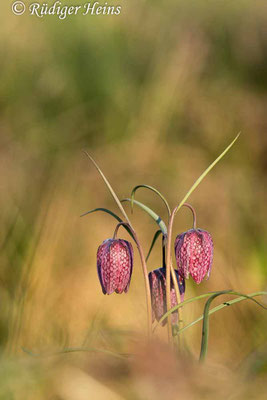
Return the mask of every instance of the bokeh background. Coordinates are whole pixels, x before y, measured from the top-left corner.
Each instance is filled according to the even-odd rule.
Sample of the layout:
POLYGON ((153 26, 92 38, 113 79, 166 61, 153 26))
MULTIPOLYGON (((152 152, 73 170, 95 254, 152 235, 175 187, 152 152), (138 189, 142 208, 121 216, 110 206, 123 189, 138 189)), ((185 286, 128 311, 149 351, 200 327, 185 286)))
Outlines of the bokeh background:
MULTIPOLYGON (((208 399, 212 397, 238 399, 266 399, 267 347, 267 312, 248 301, 222 311, 211 317, 208 363, 202 370, 195 364, 199 351, 201 336, 201 324, 186 331, 185 339, 192 355, 177 357, 166 348, 166 331, 160 327, 151 346, 143 344, 146 330, 146 311, 142 272, 136 249, 131 289, 127 295, 102 296, 96 272, 96 249, 103 240, 112 236, 115 225, 113 218, 100 212, 80 219, 80 214, 97 206, 119 211, 97 172, 81 152, 85 148, 99 163, 120 198, 128 197, 133 186, 144 183, 157 187, 174 207, 201 173, 241 131, 240 139, 189 199, 197 211, 198 226, 211 232, 215 242, 215 255, 211 279, 197 286, 188 281, 186 297, 221 289, 233 289, 247 293, 267 289, 267 72, 267 6, 265 1, 179 1, 121 0, 121 16, 71 17, 62 22, 53 16, 41 19, 25 15, 16 18, 11 11, 11 1, 1 3, 0 22, 0 153, 1 173, 0 220, 0 334, 1 356, 0 399, 82 400, 87 399, 208 399), (64 354, 55 354, 70 347, 89 350, 64 354), (118 359, 117 353, 130 354, 128 358, 118 359)), ((131 219, 147 252, 157 226, 141 210, 135 209, 131 219)), ((141 190, 136 196, 166 219, 165 207, 152 193, 141 190)), ((191 216, 185 208, 177 216, 174 232, 179 233, 191 227, 191 216)), ((186 324, 201 315, 204 303, 188 305, 184 312, 186 324)), ((160 247, 158 243, 149 262, 149 271, 161 265, 160 247)))

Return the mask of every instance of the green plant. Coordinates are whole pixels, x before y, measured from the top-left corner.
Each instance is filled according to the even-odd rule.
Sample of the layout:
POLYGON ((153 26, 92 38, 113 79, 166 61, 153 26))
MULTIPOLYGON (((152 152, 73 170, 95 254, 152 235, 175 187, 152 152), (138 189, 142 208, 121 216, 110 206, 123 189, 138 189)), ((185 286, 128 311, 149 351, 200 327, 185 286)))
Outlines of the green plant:
MULTIPOLYGON (((152 334, 152 323, 156 316, 157 322, 155 329, 159 324, 164 325, 167 321, 168 339, 170 343, 174 343, 174 338, 191 326, 203 319, 202 340, 201 344, 200 361, 204 360, 207 354, 209 326, 209 315, 221 309, 227 305, 231 305, 246 299, 250 299, 262 307, 266 308, 253 298, 267 292, 258 292, 248 295, 229 290, 207 293, 184 301, 185 284, 184 279, 188 278, 190 274, 197 283, 201 282, 205 275, 209 276, 213 255, 213 243, 209 233, 196 228, 196 213, 192 206, 186 202, 193 192, 216 164, 220 161, 238 139, 239 133, 232 142, 200 176, 194 183, 180 202, 172 211, 165 197, 156 189, 148 185, 138 185, 132 190, 131 197, 120 201, 101 169, 90 155, 86 152, 87 157, 91 160, 102 177, 123 216, 124 220, 108 209, 102 208, 97 208, 82 215, 83 216, 98 211, 102 211, 108 213, 118 221, 113 238, 103 242, 118 246, 116 242, 123 239, 115 239, 120 226, 124 227, 136 243, 142 265, 145 285, 147 306, 148 334, 149 339, 152 334), (122 204, 130 201, 132 212, 134 204, 145 211, 157 224, 159 228, 154 235, 147 257, 145 258, 143 249, 136 232, 122 204), (178 270, 174 270, 171 252, 173 242, 172 236, 174 217, 183 206, 190 208, 193 214, 193 229, 176 237, 175 250, 178 270), (168 213, 168 221, 167 225, 153 210, 135 199, 135 193, 140 187, 152 191, 161 198, 165 205, 168 213), (186 327, 181 327, 182 317, 181 312, 183 306, 193 301, 197 301, 209 296, 204 309, 203 316, 194 321, 186 327), (162 238, 162 268, 153 271, 148 274, 147 261, 156 241, 161 234, 162 238), (211 302, 217 297, 225 294, 238 296, 236 300, 231 300, 210 310, 211 302), (174 318, 174 313, 178 314, 178 318, 174 318)), ((103 289, 103 275, 105 280, 103 293, 111 294, 118 286, 113 282, 121 280, 122 274, 126 280, 123 287, 129 288, 131 274, 129 272, 133 265, 128 263, 132 262, 132 250, 128 251, 128 258, 124 253, 122 261, 121 248, 111 254, 109 246, 106 255, 98 266, 100 281, 103 289), (111 282, 115 289, 110 291, 111 282)), ((116 292, 122 293, 123 289, 116 292)))

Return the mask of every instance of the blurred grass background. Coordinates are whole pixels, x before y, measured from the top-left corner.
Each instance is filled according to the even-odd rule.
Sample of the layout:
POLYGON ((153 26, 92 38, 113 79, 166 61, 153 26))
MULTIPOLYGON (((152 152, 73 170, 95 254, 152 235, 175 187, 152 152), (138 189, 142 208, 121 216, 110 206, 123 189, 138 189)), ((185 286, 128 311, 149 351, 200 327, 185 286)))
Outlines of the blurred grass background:
MULTIPOLYGON (((122 2, 122 14, 117 17, 69 17, 65 22, 53 17, 39 19, 28 16, 14 17, 9 2, 0 5, 0 65, 0 136, 1 168, 0 297, 1 301, 0 328, 1 360, 0 399, 98 399, 155 399, 184 397, 188 399, 231 398, 266 398, 267 344, 267 314, 252 303, 245 302, 214 315, 211 320, 208 368, 199 371, 192 361, 178 360, 158 341, 151 349, 141 344, 146 330, 146 312, 142 273, 136 250, 135 266, 129 295, 102 296, 96 272, 96 251, 99 244, 112 235, 115 225, 111 217, 99 213, 80 219, 79 214, 96 207, 107 207, 117 212, 116 206, 93 166, 88 163, 81 151, 85 149, 96 159, 121 198, 129 196, 132 187, 142 182, 157 187, 169 200, 172 206, 176 205, 197 177, 230 142, 240 130, 242 135, 231 151, 204 181, 190 199, 198 214, 198 226, 211 232, 215 243, 214 265, 210 280, 197 287, 188 281, 186 297, 219 289, 234 289, 248 293, 267 288, 267 133, 267 31, 267 6, 265 1, 172 1, 164 2, 140 0, 136 2, 122 2), (36 353, 49 354, 65 348, 83 346, 137 355, 128 361, 97 353, 76 353, 45 358, 35 358, 25 354, 22 347, 36 353)), ((131 219, 147 251, 156 228, 153 222, 137 208, 131 219)), ((201 325, 187 331, 187 342, 191 347, 193 359, 199 355, 201 325)), ((136 196, 166 217, 164 207, 153 194, 140 191, 136 196)), ((174 232, 179 233, 191 227, 191 215, 184 209, 176 219, 174 232)), ((203 303, 187 306, 185 319, 188 323, 202 313, 203 303)), ((149 262, 149 270, 160 266, 160 250, 158 244, 149 262)), ((166 333, 160 329, 158 335, 164 342, 166 333)))

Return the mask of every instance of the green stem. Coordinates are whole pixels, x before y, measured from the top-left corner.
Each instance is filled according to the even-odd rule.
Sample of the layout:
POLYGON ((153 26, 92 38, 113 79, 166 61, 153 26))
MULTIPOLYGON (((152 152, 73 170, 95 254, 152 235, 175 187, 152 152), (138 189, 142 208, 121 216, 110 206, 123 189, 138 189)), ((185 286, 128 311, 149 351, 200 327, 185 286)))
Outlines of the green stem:
POLYGON ((131 231, 133 237, 137 246, 142 266, 145 284, 146 292, 147 307, 148 323, 148 337, 151 338, 152 334, 152 312, 151 295, 147 267, 146 262, 143 250, 141 245, 138 239, 137 235, 135 231, 129 224, 124 222, 120 222, 116 227, 114 232, 113 239, 115 239, 119 228, 121 227, 119 226, 128 226, 128 227, 131 231))
POLYGON ((213 163, 209 165, 209 166, 200 176, 194 183, 184 197, 177 208, 176 207, 176 214, 179 210, 202 181, 211 170, 224 156, 230 149, 234 144, 240 135, 240 133, 239 133, 226 149, 217 157, 213 163))
POLYGON ((207 301, 205 305, 203 316, 202 336, 201 348, 200 357, 199 361, 203 362, 205 358, 207 353, 208 343, 209 326, 208 321, 209 323, 207 316, 209 312, 209 308, 212 301, 217 297, 223 294, 226 294, 230 292, 229 290, 227 291, 223 291, 215 294, 210 297, 207 301))
MULTIPOLYGON (((171 300, 170 296, 171 284, 170 277, 171 279, 171 271, 172 259, 171 254, 172 234, 173 224, 176 208, 175 208, 171 214, 168 226, 167 239, 167 243, 166 264, 166 300, 167 310, 168 312, 171 308, 171 300)), ((172 337, 171 317, 172 316, 168 315, 167 323, 168 339, 169 343, 171 343, 172 337)), ((176 276, 174 276, 175 281, 176 280, 176 276)), ((179 293, 179 288, 178 291, 179 293)), ((178 295, 180 298, 179 294, 178 295)))
POLYGON ((196 221, 197 221, 195 209, 188 203, 184 203, 183 206, 189 208, 191 210, 193 217, 193 228, 195 231, 196 227, 196 221))
POLYGON ((124 216, 133 235, 138 249, 141 261, 143 272, 145 284, 146 297, 147 307, 147 313, 148 319, 147 317, 148 327, 148 336, 150 339, 152 332, 152 317, 151 298, 148 274, 146 263, 142 247, 137 237, 137 235, 120 201, 112 187, 109 182, 100 168, 91 156, 85 151, 84 152, 86 155, 94 165, 97 170, 103 179, 111 194, 116 203, 124 216))
POLYGON ((151 295, 147 267, 146 262, 143 250, 135 232, 134 230, 133 232, 141 261, 143 272, 144 279, 145 283, 146 293, 147 311, 148 321, 148 338, 150 339, 152 335, 152 312, 151 295))
POLYGON ((162 325, 161 324, 169 315, 183 306, 192 302, 199 300, 203 298, 209 297, 214 293, 218 293, 216 292, 212 292, 204 294, 203 294, 186 300, 182 303, 175 306, 166 312, 157 323, 154 328, 153 331, 154 332, 158 326, 162 325))
MULTIPOLYGON (((209 316, 214 313, 224 308, 232 305, 245 300, 248 298, 241 296, 236 299, 231 300, 223 303, 213 308, 209 311, 209 316)), ((203 320, 203 313, 201 316, 184 327, 178 331, 178 334, 180 334, 189 328, 193 326, 199 322, 203 320)), ((254 297, 267 294, 267 292, 255 292, 248 295, 250 297, 254 297)))
POLYGON ((131 209, 133 210, 134 197, 135 193, 138 188, 146 188, 152 191, 158 195, 163 201, 167 209, 168 214, 168 218, 170 216, 171 212, 169 205, 166 199, 158 190, 151 186, 142 184, 141 185, 137 185, 132 191, 131 196, 131 209))
POLYGON ((159 226, 163 234, 166 234, 167 232, 167 228, 163 220, 152 210, 148 207, 142 203, 138 201, 129 199, 130 198, 126 198, 126 199, 121 200, 121 202, 130 202, 132 201, 147 213, 159 226))
MULTIPOLYGON (((180 294, 178 283, 176 277, 175 271, 171 261, 171 269, 170 269, 172 281, 173 282, 176 298, 177 304, 179 304, 181 303, 181 299, 180 294)), ((163 235, 162 240, 162 261, 163 267, 167 268, 166 267, 166 247, 167 235, 163 235)), ((180 309, 177 311, 178 315, 178 323, 179 327, 182 321, 181 312, 182 314, 182 309, 180 309)), ((180 342, 180 337, 178 337, 177 339, 177 343, 179 346, 180 342)))
POLYGON ((201 348, 200 357, 200 362, 202 362, 205 360, 207 353, 208 346, 209 326, 209 308, 211 304, 212 301, 217 297, 221 295, 228 294, 239 296, 241 296, 247 299, 249 299, 253 301, 260 306, 265 309, 267 309, 267 308, 256 300, 249 296, 241 293, 229 290, 227 291, 221 291, 211 296, 207 301, 204 310, 203 315, 202 336, 201 348))

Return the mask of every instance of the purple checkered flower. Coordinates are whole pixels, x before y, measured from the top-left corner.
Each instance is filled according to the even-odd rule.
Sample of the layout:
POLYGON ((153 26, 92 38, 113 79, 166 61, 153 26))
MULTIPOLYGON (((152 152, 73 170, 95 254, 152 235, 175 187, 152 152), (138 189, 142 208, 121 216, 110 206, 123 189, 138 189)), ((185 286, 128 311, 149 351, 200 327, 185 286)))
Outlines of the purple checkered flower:
MULTIPOLYGON (((151 293, 152 309, 152 319, 159 321, 163 315, 167 312, 166 297, 166 268, 162 267, 153 271, 149 273, 149 280, 151 293)), ((178 283, 180 293, 182 302, 184 300, 185 286, 185 282, 183 278, 175 271, 178 283)), ((177 301, 174 287, 173 282, 171 277, 171 307, 178 305, 177 301)), ((172 313, 172 324, 178 324, 178 315, 177 311, 172 313)), ((166 319, 162 323, 162 327, 167 323, 166 319)))
POLYGON ((97 267, 99 279, 101 284, 103 293, 109 295, 115 292, 120 294, 128 291, 131 279, 133 264, 133 250, 132 246, 128 241, 120 239, 106 239, 99 247, 97 253, 97 267))
POLYGON ((207 231, 199 229, 192 229, 177 236, 175 243, 175 253, 178 271, 181 276, 187 279, 191 276, 198 285, 207 274, 207 280, 210 274, 213 258, 213 241, 211 235, 207 231))

